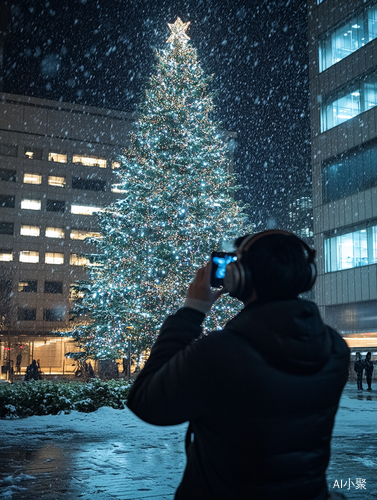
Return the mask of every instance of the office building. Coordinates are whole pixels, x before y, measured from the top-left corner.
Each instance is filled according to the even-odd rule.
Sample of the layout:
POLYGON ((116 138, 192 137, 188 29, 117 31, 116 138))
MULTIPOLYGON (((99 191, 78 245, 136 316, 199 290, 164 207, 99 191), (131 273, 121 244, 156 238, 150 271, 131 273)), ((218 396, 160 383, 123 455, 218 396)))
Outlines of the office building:
POLYGON ((87 277, 83 265, 88 262, 80 254, 95 251, 95 247, 87 245, 85 239, 99 236, 95 213, 123 195, 112 185, 117 181, 113 170, 120 165, 117 156, 126 145, 133 118, 129 113, 96 108, 9 94, 0 94, 0 327, 0 365, 5 365, 9 355, 15 364, 17 355, 22 354, 22 371, 32 359, 39 359, 43 372, 60 373, 72 370, 72 364, 65 360, 64 354, 72 349, 71 343, 50 333, 55 330, 69 328, 70 284, 87 277))
POLYGON ((315 297, 325 320, 343 334, 350 346, 370 348, 377 345, 377 2, 361 0, 308 0, 309 69, 313 187, 314 242, 318 253, 318 278, 315 290, 315 297))
POLYGON ((305 241, 311 246, 313 246, 313 223, 312 200, 310 196, 302 196, 289 203, 289 216, 288 229, 294 233, 305 241))

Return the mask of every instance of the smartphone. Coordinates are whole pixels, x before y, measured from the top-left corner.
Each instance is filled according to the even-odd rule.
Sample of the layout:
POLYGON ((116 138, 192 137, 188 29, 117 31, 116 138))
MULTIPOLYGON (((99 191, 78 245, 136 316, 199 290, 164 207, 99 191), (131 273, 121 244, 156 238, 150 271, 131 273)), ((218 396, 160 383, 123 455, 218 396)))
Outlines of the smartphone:
POLYGON ((225 273, 225 269, 228 264, 232 262, 237 260, 236 254, 231 252, 212 252, 211 258, 212 262, 211 279, 211 287, 216 288, 222 287, 224 282, 225 273))

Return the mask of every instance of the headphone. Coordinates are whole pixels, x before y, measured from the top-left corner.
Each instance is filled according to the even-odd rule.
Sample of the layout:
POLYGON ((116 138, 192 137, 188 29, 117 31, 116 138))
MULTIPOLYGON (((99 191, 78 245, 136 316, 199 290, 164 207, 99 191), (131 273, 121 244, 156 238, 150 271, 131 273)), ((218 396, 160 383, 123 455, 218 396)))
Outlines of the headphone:
POLYGON ((250 296, 253 290, 252 275, 250 268, 244 263, 242 263, 242 257, 256 241, 266 236, 277 234, 292 237, 299 241, 304 251, 310 272, 309 277, 305 284, 298 293, 309 291, 313 286, 317 276, 317 272, 316 265, 314 261, 315 254, 315 250, 310 248, 303 240, 294 234, 287 231, 279 230, 267 230, 259 233, 246 236, 237 250, 240 255, 239 259, 227 265, 225 270, 224 287, 230 296, 243 300, 250 296))

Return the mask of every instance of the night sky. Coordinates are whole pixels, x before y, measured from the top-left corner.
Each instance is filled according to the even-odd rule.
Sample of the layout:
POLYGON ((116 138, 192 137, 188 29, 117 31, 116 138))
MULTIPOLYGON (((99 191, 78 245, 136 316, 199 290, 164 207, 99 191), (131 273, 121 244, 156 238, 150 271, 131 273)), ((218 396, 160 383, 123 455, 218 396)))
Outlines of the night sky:
POLYGON ((202 66, 207 73, 214 74, 213 90, 217 90, 217 117, 223 128, 238 132, 235 169, 242 188, 238 195, 249 204, 250 220, 260 229, 273 226, 287 227, 289 202, 300 196, 311 194, 308 101, 308 79, 306 5, 302 0, 273 1, 251 0, 106 0, 27 0, 0 0, 0 4, 8 4, 10 11, 10 24, 5 43, 3 91, 128 111, 136 110, 148 77, 153 70, 155 49, 164 48, 169 34, 167 23, 173 23, 179 15, 183 22, 192 21, 187 33, 197 50, 202 66))

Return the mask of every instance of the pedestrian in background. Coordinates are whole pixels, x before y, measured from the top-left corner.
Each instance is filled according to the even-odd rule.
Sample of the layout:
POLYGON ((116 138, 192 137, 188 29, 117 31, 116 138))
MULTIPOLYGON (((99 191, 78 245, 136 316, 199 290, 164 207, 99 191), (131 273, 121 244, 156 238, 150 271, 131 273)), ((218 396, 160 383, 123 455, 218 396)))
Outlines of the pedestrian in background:
POLYGON ((19 374, 21 371, 21 364, 22 360, 22 356, 19 352, 19 354, 17 354, 16 361, 16 372, 19 374))
POLYGON ((374 369, 373 362, 371 359, 371 352, 368 352, 364 361, 364 366, 368 388, 367 390, 372 390, 371 385, 373 370, 374 369))
POLYGON ((26 374, 25 373, 24 381, 37 380, 41 380, 41 375, 36 361, 34 359, 31 364, 27 367, 26 374))
POLYGON ((124 357, 123 356, 122 362, 123 370, 122 374, 123 373, 125 377, 128 375, 128 359, 124 357))
POLYGON ((95 376, 94 370, 92 366, 90 361, 89 360, 88 367, 88 372, 89 378, 94 378, 95 376))
POLYGON ((14 371, 13 360, 10 360, 9 367, 9 380, 12 384, 13 383, 14 377, 14 371))
POLYGON ((363 390, 362 384, 362 380, 364 367, 364 363, 361 357, 361 353, 360 352, 356 352, 356 360, 354 364, 354 371, 356 372, 357 376, 357 389, 359 390, 363 390))

